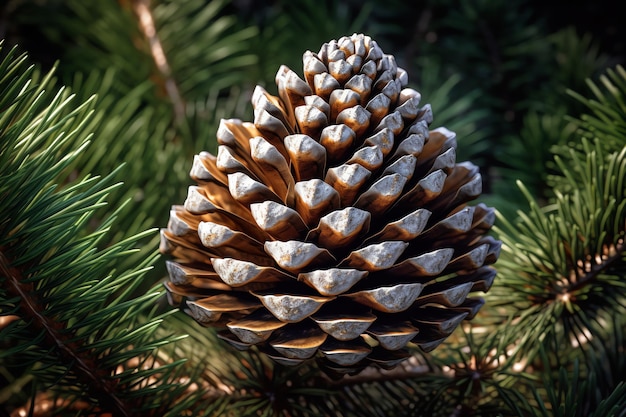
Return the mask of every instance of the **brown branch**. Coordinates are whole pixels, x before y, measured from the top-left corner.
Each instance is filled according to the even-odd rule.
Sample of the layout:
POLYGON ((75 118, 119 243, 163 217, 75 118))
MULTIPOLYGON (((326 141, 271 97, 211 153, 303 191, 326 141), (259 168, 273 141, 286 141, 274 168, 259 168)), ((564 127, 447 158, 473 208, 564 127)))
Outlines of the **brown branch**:
POLYGON ((586 269, 580 268, 584 274, 579 279, 577 271, 574 273, 577 278, 575 284, 566 288, 567 293, 572 293, 588 284, 591 281, 595 279, 598 274, 607 268, 613 263, 621 258, 626 250, 626 242, 623 240, 614 245, 607 246, 606 250, 607 258, 601 258, 601 262, 590 267, 588 271, 586 269))
POLYGON ((132 0, 132 8, 139 20, 139 27, 148 42, 151 55, 153 59, 160 76, 159 78, 163 80, 163 86, 173 105, 176 123, 181 122, 184 117, 185 111, 185 105, 177 84, 173 77, 172 72, 156 30, 156 27, 150 7, 150 0, 132 0))
POLYGON ((66 327, 64 323, 56 322, 40 313, 44 310, 35 293, 35 286, 31 283, 24 283, 21 272, 16 268, 12 267, 5 254, 0 251, 0 272, 6 279, 8 292, 12 295, 20 298, 21 316, 26 322, 31 322, 36 331, 44 331, 48 345, 54 346, 63 363, 71 364, 70 369, 88 389, 91 395, 99 399, 100 406, 107 408, 116 415, 123 416, 129 416, 129 406, 123 403, 121 399, 116 395, 114 382, 108 379, 109 375, 106 371, 100 368, 94 358, 82 356, 78 353, 80 345, 67 339, 72 335, 66 333, 66 327))

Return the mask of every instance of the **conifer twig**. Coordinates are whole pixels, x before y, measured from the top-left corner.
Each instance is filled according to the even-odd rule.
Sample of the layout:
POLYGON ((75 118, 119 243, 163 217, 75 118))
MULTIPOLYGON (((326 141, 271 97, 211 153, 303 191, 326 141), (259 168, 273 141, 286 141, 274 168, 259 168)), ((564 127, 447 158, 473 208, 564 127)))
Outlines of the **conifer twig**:
POLYGON ((103 371, 92 358, 82 356, 78 354, 79 350, 75 343, 70 341, 64 333, 64 324, 55 322, 41 313, 44 309, 33 295, 35 291, 33 283, 23 283, 20 271, 12 267, 5 254, 0 251, 0 273, 6 278, 8 292, 19 297, 21 301, 21 308, 27 321, 32 318, 32 325, 45 332, 46 338, 49 342, 48 346, 55 346, 59 354, 63 358, 64 362, 72 364, 72 372, 89 387, 90 394, 100 399, 101 405, 108 407, 115 415, 124 416, 129 416, 128 411, 129 407, 114 393, 115 389, 111 381, 107 381, 107 375, 102 375, 103 371))
POLYGON ((607 246, 603 257, 601 257, 601 262, 594 265, 581 266, 576 270, 572 272, 576 280, 573 285, 567 288, 567 293, 573 292, 583 287, 595 279, 598 274, 606 269, 616 261, 620 259, 626 250, 626 246, 623 239, 616 244, 607 246))
POLYGON ((157 34, 156 27, 152 13, 150 9, 150 0, 132 0, 132 7, 139 20, 139 27, 149 44, 150 52, 160 76, 163 81, 163 86, 173 105, 176 122, 180 122, 184 117, 185 109, 185 105, 177 84, 172 75, 172 71, 159 38, 157 34))

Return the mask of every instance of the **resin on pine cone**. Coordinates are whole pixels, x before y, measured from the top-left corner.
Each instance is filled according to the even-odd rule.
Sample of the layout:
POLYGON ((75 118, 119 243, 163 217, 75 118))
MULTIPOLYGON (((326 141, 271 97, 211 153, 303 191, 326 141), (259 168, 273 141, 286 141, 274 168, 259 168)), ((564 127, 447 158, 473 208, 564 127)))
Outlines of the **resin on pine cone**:
POLYGON ((481 177, 475 164, 455 162, 456 134, 444 128, 428 130, 433 117, 429 104, 420 106, 420 94, 407 86, 408 74, 368 36, 354 35, 324 44, 318 54, 308 51, 303 55, 304 79, 283 65, 277 73, 278 98, 258 86, 253 94, 254 124, 234 119, 223 120, 217 132, 218 156, 203 151, 194 158, 190 176, 197 184, 190 187, 183 206, 173 206, 167 229, 162 230, 161 251, 174 257, 167 264, 170 280, 166 285, 172 304, 178 305, 202 325, 222 327, 219 336, 241 350, 254 345, 280 363, 295 364, 316 357, 327 370, 352 373, 370 364, 391 368, 408 356, 407 343, 428 351, 436 347, 463 321, 474 317, 484 300, 469 293, 488 290, 496 273, 491 266, 499 255, 500 242, 486 235, 494 221, 494 210, 483 205, 466 205, 481 193, 481 177))

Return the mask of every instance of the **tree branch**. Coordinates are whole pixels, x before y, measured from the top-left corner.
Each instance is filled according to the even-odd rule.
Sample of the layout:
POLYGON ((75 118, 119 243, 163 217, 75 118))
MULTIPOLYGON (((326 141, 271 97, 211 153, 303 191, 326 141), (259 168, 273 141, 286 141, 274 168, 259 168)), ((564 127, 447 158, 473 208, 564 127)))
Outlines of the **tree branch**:
POLYGON ((99 406, 110 409, 115 415, 124 416, 129 416, 130 407, 126 404, 116 395, 114 383, 108 379, 109 375, 105 370, 101 369, 93 358, 80 355, 77 342, 69 342, 65 324, 51 320, 40 312, 44 310, 41 301, 37 298, 35 288, 32 283, 24 283, 20 271, 12 266, 5 254, 0 251, 0 273, 5 277, 7 284, 7 289, 9 293, 20 298, 21 317, 39 330, 44 331, 48 344, 55 347, 58 354, 65 364, 69 364, 71 370, 88 389, 91 395, 99 399, 99 406))
POLYGON ((582 266, 572 272, 576 281, 573 285, 566 287, 567 293, 572 293, 580 289, 596 278, 598 274, 607 268, 616 261, 620 259, 626 250, 626 245, 623 239, 616 244, 607 245, 605 252, 606 257, 601 257, 601 262, 593 265, 590 262, 587 267, 582 266), (582 277, 580 274, 582 272, 582 277))
POLYGON ((181 95, 177 84, 172 75, 172 72, 161 43, 156 31, 156 27, 150 7, 150 0, 132 0, 132 7, 139 20, 139 27, 149 44, 150 52, 160 76, 159 79, 163 80, 163 86, 173 105, 176 123, 181 122, 184 117, 185 111, 185 104, 181 95))

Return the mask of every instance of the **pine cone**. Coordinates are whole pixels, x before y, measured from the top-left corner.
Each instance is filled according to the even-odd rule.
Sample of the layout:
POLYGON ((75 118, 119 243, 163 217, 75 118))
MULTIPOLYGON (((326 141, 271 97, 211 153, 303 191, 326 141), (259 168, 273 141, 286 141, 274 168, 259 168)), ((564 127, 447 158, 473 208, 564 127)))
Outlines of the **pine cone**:
POLYGON ((500 242, 486 235, 494 221, 494 210, 482 204, 469 207, 466 203, 481 194, 481 177, 475 164, 455 162, 456 134, 444 128, 428 131, 433 116, 429 104, 420 107, 420 93, 407 87, 407 73, 369 37, 357 34, 324 44, 317 54, 307 51, 303 56, 304 80, 283 65, 276 75, 279 97, 272 96, 259 85, 253 93, 254 123, 223 119, 217 133, 218 155, 202 152, 195 157, 190 176, 198 184, 190 187, 183 206, 173 206, 167 229, 162 230, 161 250, 175 259, 166 263, 171 280, 165 284, 172 304, 178 305, 202 325, 222 327, 219 336, 241 350, 254 345, 280 363, 296 364, 315 356, 328 371, 355 372, 371 363, 390 368, 409 356, 405 346, 412 342, 427 351, 437 347, 463 320, 472 319, 484 302, 480 297, 467 297, 471 292, 488 290, 496 274, 491 265, 499 254, 500 242))

